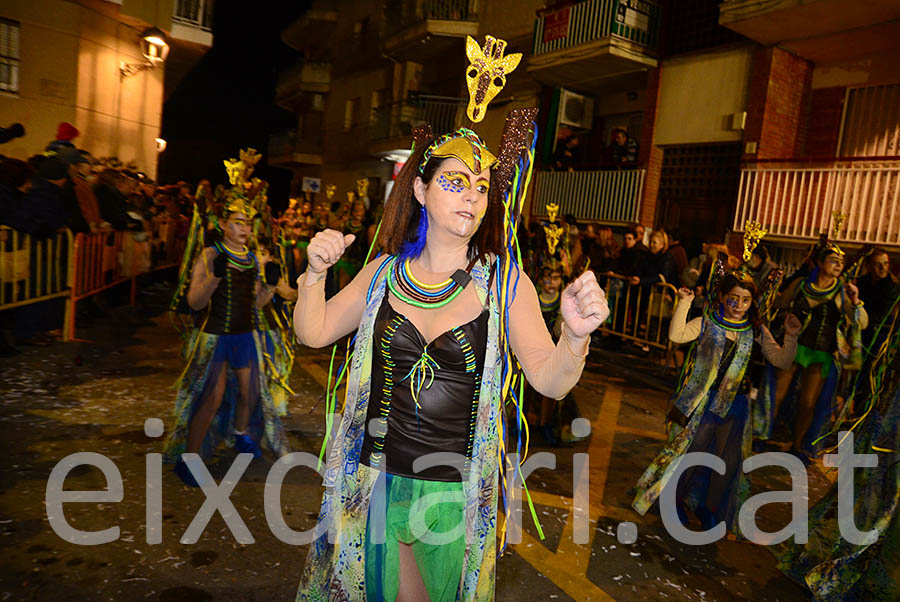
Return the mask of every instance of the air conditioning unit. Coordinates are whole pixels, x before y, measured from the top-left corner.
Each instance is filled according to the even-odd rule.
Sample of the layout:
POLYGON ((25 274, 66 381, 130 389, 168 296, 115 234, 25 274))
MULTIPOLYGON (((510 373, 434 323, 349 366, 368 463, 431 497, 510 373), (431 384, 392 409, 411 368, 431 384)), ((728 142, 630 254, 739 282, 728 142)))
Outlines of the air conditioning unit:
POLYGON ((581 129, 591 129, 594 109, 594 99, 563 89, 560 94, 559 115, 558 124, 581 129))

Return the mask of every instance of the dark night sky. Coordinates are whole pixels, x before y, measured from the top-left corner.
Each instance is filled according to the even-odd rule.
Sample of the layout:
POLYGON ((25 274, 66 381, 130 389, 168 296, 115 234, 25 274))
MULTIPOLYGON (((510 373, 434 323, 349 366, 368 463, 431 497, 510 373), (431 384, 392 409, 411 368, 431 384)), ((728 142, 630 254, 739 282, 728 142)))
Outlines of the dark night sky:
POLYGON ((159 179, 162 184, 185 179, 193 184, 206 177, 214 184, 227 182, 222 160, 237 156, 240 148, 252 147, 263 153, 263 158, 254 174, 270 182, 270 202, 277 208, 286 204, 290 182, 290 172, 282 169, 269 169, 266 163, 268 134, 296 127, 296 115, 275 106, 273 102, 278 70, 296 62, 300 55, 280 42, 280 31, 308 7, 307 0, 280 2, 269 0, 246 1, 232 0, 217 0, 213 20, 214 44, 169 97, 163 108, 162 137, 167 140, 167 150, 160 156, 159 179))

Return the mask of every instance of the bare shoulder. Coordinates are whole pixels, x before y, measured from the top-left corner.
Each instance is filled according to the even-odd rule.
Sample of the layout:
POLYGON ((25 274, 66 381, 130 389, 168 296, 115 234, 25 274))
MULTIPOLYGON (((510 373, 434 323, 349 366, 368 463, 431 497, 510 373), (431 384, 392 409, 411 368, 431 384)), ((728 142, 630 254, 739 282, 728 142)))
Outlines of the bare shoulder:
POLYGON ((374 259, 364 266, 351 282, 349 286, 362 292, 367 291, 370 284, 375 275, 393 256, 385 254, 374 259))
POLYGON ((207 246, 197 255, 197 259, 195 261, 195 265, 199 265, 204 260, 208 262, 212 261, 218 255, 218 251, 212 246, 207 246))

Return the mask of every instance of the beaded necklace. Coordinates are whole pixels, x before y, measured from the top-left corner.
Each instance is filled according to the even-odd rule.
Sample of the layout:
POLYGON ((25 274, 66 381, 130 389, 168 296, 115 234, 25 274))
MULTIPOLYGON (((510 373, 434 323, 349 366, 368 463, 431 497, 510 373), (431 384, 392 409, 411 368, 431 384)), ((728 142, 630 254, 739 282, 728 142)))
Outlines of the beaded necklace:
POLYGON ((458 270, 448 279, 440 283, 431 285, 420 282, 411 272, 408 257, 399 264, 396 258, 391 260, 388 272, 387 284, 392 294, 402 301, 410 305, 425 309, 429 309, 442 307, 455 299, 468 283, 471 278, 468 273, 475 261, 470 262, 466 270, 458 270))
POLYGON ((227 260, 227 262, 238 269, 246 269, 250 267, 254 264, 254 259, 247 246, 243 246, 242 251, 237 252, 230 250, 227 246, 222 243, 216 243, 215 246, 219 253, 225 253, 227 260))
POLYGON ((828 298, 836 293, 840 283, 839 279, 835 278, 834 282, 830 287, 823 289, 818 287, 814 282, 808 281, 804 282, 801 289, 804 295, 808 298, 817 299, 824 298, 828 298))
POLYGON ((735 332, 742 332, 747 330, 752 326, 748 317, 741 321, 738 321, 727 318, 722 312, 721 306, 719 309, 713 312, 710 312, 710 316, 714 323, 727 330, 735 332))
POLYGON ((554 298, 550 302, 545 302, 542 296, 539 295, 540 308, 543 313, 550 312, 557 310, 560 306, 560 293, 561 292, 557 291, 554 298))

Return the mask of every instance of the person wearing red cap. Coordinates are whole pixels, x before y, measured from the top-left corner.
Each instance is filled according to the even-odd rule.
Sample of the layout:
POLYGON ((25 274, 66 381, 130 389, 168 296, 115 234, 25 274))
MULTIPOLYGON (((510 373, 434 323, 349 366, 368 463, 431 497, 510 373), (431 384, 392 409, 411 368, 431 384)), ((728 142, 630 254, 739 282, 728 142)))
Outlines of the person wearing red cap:
POLYGON ((80 133, 78 129, 68 122, 62 122, 58 125, 56 139, 49 143, 45 150, 50 151, 54 151, 62 147, 66 147, 75 148, 75 144, 71 142, 74 138, 78 137, 80 133))

